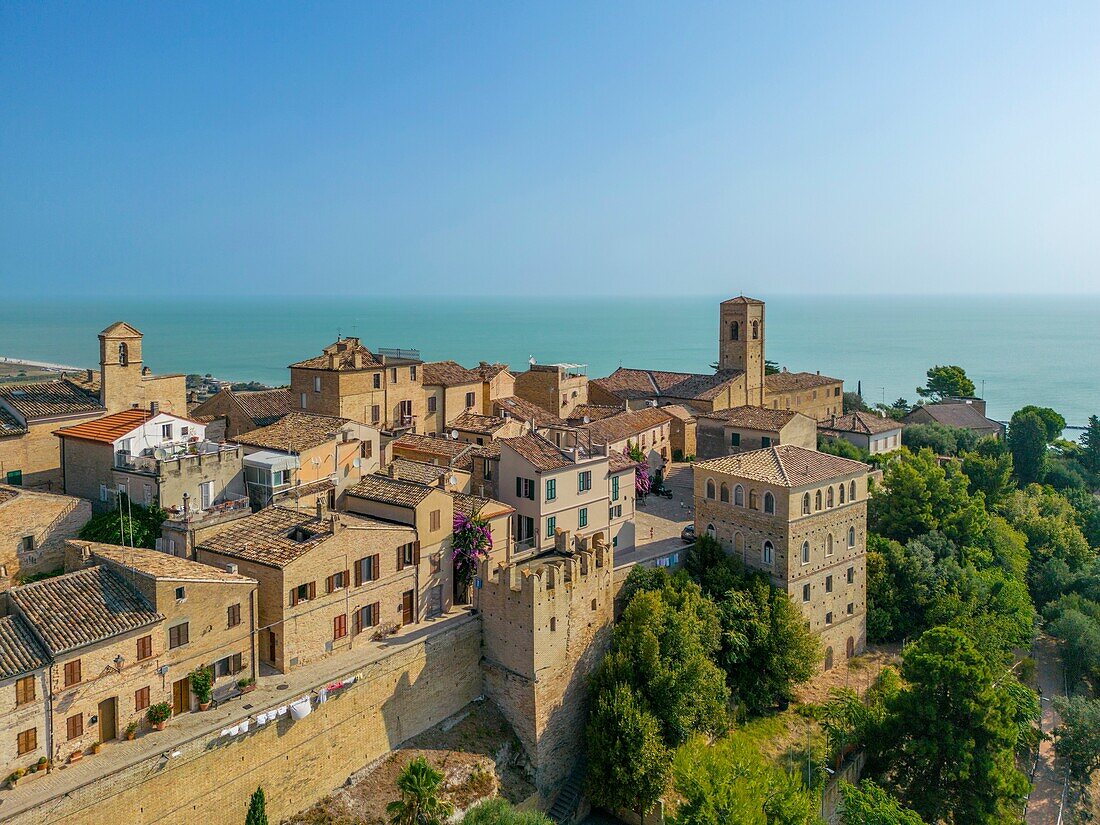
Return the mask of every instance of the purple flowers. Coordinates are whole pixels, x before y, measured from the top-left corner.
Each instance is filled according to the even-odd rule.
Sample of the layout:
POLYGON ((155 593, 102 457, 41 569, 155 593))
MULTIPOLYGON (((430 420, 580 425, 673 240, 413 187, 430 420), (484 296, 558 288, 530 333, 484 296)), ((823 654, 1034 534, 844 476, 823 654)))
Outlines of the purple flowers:
POLYGON ((486 521, 476 516, 472 518, 456 511, 453 521, 452 554, 455 576, 461 586, 468 586, 481 559, 487 557, 493 546, 491 531, 486 521))

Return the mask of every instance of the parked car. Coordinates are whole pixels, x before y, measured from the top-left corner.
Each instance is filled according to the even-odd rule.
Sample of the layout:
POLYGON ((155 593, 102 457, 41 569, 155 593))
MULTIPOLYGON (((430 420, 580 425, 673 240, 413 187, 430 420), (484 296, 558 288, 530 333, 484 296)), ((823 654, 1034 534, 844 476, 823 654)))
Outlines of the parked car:
POLYGON ((685 543, 693 543, 696 539, 695 526, 689 524, 682 529, 681 538, 685 543))

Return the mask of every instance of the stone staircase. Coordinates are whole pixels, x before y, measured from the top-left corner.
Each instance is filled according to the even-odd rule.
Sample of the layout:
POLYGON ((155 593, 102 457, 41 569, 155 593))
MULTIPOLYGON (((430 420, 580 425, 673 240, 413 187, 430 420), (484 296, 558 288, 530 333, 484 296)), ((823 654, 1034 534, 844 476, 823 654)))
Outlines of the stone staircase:
POLYGON ((583 782, 583 771, 577 769, 564 783, 548 813, 549 818, 559 825, 572 825, 576 820, 579 806, 582 798, 583 782))

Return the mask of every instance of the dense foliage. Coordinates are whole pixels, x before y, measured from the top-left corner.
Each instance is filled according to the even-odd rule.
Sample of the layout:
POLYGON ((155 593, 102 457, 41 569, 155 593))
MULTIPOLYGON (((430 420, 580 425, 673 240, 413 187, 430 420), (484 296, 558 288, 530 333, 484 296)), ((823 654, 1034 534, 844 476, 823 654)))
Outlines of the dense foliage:
POLYGON ((155 549, 157 540, 161 535, 161 526, 167 517, 166 512, 155 505, 145 507, 131 501, 125 496, 121 496, 118 509, 96 514, 84 525, 79 534, 80 539, 97 542, 155 549))
POLYGON ((256 791, 252 794, 248 810, 246 816, 245 825, 268 825, 269 820, 266 814, 266 804, 265 795, 262 787, 257 787, 256 791))
POLYGON ((924 820, 915 812, 905 808, 882 788, 869 780, 864 780, 857 786, 842 781, 840 788, 843 800, 842 811, 842 820, 845 825, 924 825, 924 820))
POLYGON ((492 534, 487 520, 475 514, 471 517, 456 510, 453 518, 452 559, 454 566, 454 574, 460 588, 466 589, 472 581, 480 561, 488 556, 493 546, 492 534))
POLYGON ((539 811, 522 811, 515 808, 506 800, 499 798, 495 798, 478 803, 473 806, 466 812, 461 821, 462 825, 553 825, 553 821, 539 811))
POLYGON ((390 817, 390 825, 442 825, 449 820, 453 812, 453 805, 440 797, 444 775, 433 767, 424 757, 416 757, 399 774, 396 784, 401 798, 388 803, 386 810, 390 817))
POLYGON ((926 374, 927 381, 923 387, 918 387, 916 391, 920 397, 936 402, 946 397, 972 397, 976 390, 974 382, 967 377, 965 371, 962 367, 953 365, 947 366, 941 366, 937 365, 929 369, 926 374))

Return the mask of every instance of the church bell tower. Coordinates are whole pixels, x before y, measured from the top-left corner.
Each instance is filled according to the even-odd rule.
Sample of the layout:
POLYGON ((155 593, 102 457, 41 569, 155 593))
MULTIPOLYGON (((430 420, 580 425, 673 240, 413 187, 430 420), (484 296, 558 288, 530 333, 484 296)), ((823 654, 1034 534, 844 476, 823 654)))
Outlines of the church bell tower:
POLYGON ((764 344, 765 302, 742 296, 722 302, 720 306, 719 347, 719 370, 736 370, 745 372, 746 404, 754 406, 763 406, 765 363, 764 344))

